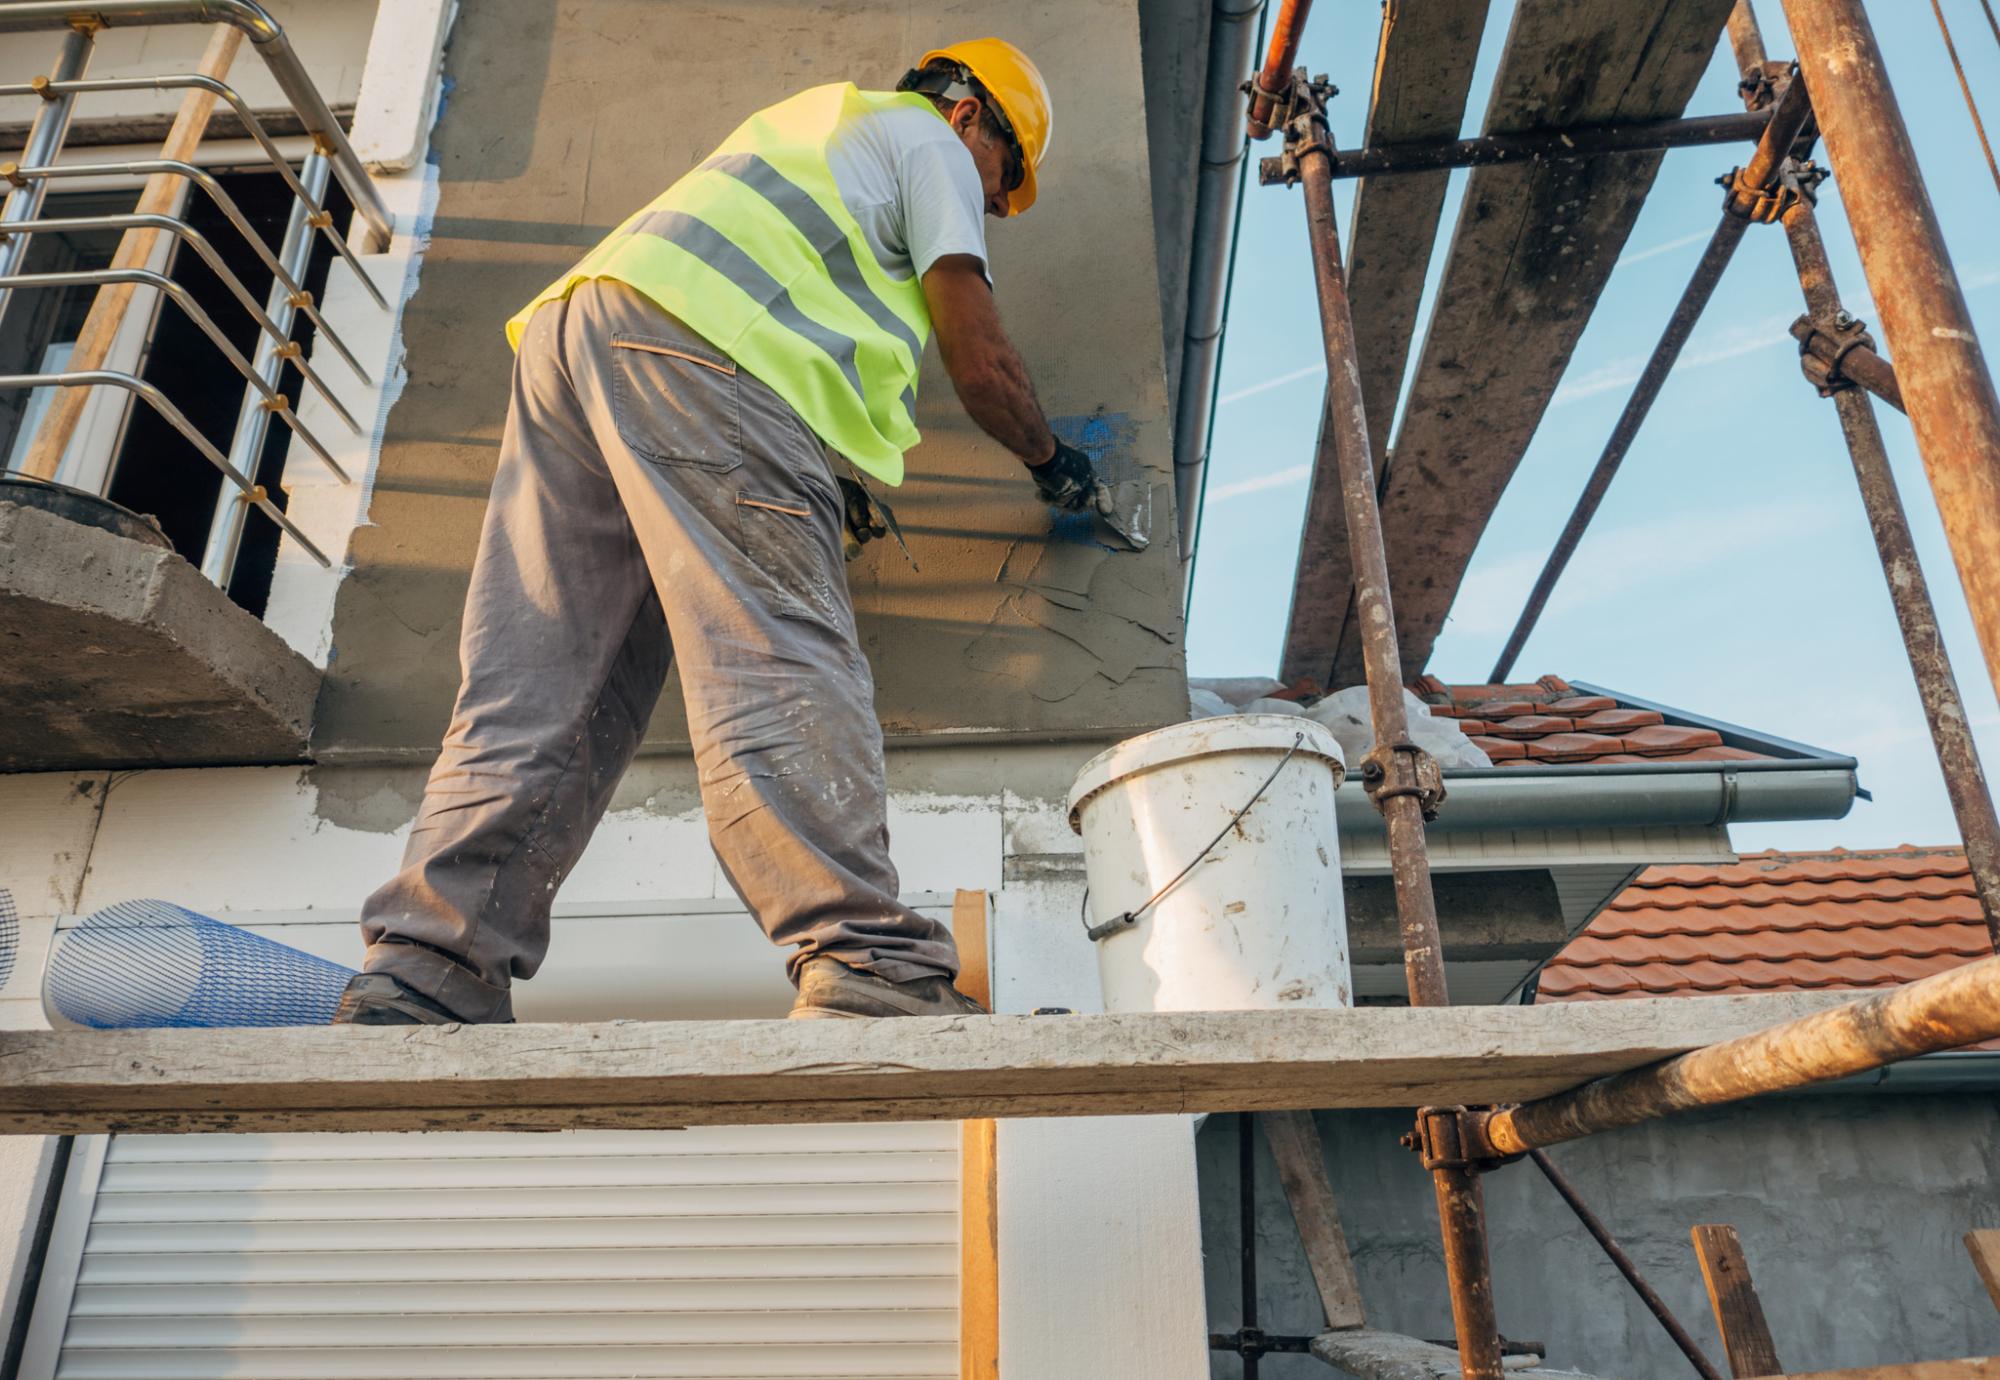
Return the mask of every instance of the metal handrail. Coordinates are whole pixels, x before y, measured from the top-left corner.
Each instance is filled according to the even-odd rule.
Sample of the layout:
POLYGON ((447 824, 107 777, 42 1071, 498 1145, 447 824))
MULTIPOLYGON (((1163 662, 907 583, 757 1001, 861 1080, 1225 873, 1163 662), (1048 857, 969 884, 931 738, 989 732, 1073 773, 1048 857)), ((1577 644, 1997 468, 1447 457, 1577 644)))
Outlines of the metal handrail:
POLYGON ((47 82, 38 87, 33 83, 0 84, 0 97, 35 95, 58 97, 100 91, 200 89, 227 100, 253 139, 260 145, 270 165, 287 184, 294 196, 307 205, 311 223, 355 272, 378 305, 386 309, 388 303, 344 238, 333 228, 331 214, 310 194, 256 114, 233 87, 218 79, 197 72, 149 77, 99 78, 47 82))
POLYGON ((236 486, 246 500, 255 505, 324 567, 330 567, 330 560, 270 499, 263 487, 252 482, 217 450, 156 387, 130 374, 107 370, 86 371, 28 375, 0 375, 0 390, 48 386, 67 387, 115 386, 132 393, 145 401, 236 486))
MULTIPOLYGON (((201 186, 229 222, 257 253, 258 257, 291 294, 300 299, 299 305, 320 333, 332 334, 302 285, 288 271, 253 228, 236 203, 210 173, 194 165, 173 159, 144 159, 123 162, 17 168, 13 176, 23 180, 88 177, 108 173, 175 173, 201 186)), ((330 342, 359 374, 362 369, 336 336, 330 342)))
MULTIPOLYGON (((215 505, 201 561, 201 572, 221 589, 229 586, 247 529, 248 505, 239 499, 215 505)), ((245 388, 239 401, 237 420, 232 432, 228 458, 254 480, 258 477, 266 447, 270 416, 253 389, 245 388)), ((312 237, 304 202, 293 200, 279 250, 280 257, 297 276, 303 276, 311 256, 312 237)), ((260 376, 274 385, 281 376, 284 360, 269 337, 260 340, 252 360, 260 376)), ((301 179, 313 193, 324 195, 331 177, 330 163, 317 151, 303 160, 301 179)), ((289 332, 298 306, 274 278, 267 300, 267 313, 289 332)))
POLYGON ((361 425, 305 357, 290 332, 300 312, 363 383, 373 386, 368 372, 326 320, 303 285, 316 231, 347 264, 380 310, 391 304, 358 255, 386 250, 393 233, 388 212, 339 123, 309 78, 280 26, 256 0, 0 0, 0 33, 68 29, 56 71, 27 84, 0 84, 0 96, 36 95, 45 103, 19 162, 3 169, 12 186, 0 223, 0 310, 16 289, 122 285, 146 286, 173 299, 245 381, 227 456, 200 433, 158 388, 129 372, 103 367, 95 357, 60 372, 0 376, 0 389, 110 385, 142 399, 229 479, 241 497, 218 504, 202 559, 203 572, 226 588, 249 506, 257 506, 324 566, 330 562, 279 509, 256 479, 273 413, 345 484, 351 479, 278 390, 284 364, 291 361, 350 431, 359 435, 361 425), (58 160, 70 113, 82 94, 139 90, 199 92, 227 103, 292 196, 282 253, 275 254, 214 175, 188 161, 193 153, 74 167, 58 160), (228 24, 249 37, 314 144, 299 173, 242 94, 220 76, 199 72, 88 79, 85 67, 95 36, 102 28, 180 24, 228 24), (32 233, 114 230, 168 234, 192 248, 258 326, 253 363, 185 287, 143 265, 89 271, 24 273, 25 248, 32 233), (108 174, 180 178, 203 191, 273 277, 270 291, 261 305, 208 238, 177 214, 150 212, 84 217, 42 215, 44 193, 52 180, 108 174), (338 176, 354 205, 354 244, 336 230, 327 203, 328 175, 338 176))
POLYGON ((286 398, 260 375, 186 289, 163 274, 142 268, 112 269, 41 273, 0 277, 0 289, 29 289, 46 287, 106 285, 121 283, 152 287, 176 302, 245 379, 264 396, 267 407, 282 418, 344 483, 350 479, 334 458, 297 417, 286 398))
MULTIPOLYGON (((15 223, 12 228, 26 232, 69 231, 100 229, 156 228, 165 230, 188 244, 217 276, 266 335, 277 342, 281 349, 291 343, 289 333, 269 316, 202 233, 175 217, 153 213, 124 214, 36 220, 15 223)), ((285 355, 296 363, 306 381, 319 391, 326 402, 356 435, 361 431, 359 425, 299 350, 285 355)), ((365 374, 360 375, 364 384, 370 382, 365 374)))
POLYGON ((184 23, 225 23, 241 29, 252 42, 318 149, 325 155, 370 231, 370 242, 363 247, 372 252, 385 246, 392 237, 389 213, 336 118, 312 82, 280 26, 255 0, 11 0, 0 6, 0 33, 75 28, 80 25, 112 27, 184 23))

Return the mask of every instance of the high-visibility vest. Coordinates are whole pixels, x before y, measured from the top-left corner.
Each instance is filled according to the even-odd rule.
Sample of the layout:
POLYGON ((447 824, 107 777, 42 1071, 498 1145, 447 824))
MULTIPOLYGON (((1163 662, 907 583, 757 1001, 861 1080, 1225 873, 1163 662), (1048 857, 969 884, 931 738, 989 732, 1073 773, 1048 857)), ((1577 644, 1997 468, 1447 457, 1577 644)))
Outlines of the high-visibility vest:
POLYGON ((509 343, 517 349, 532 312, 545 302, 565 298, 580 281, 611 277, 643 293, 783 397, 824 442, 888 485, 902 482, 904 452, 920 439, 914 416, 919 367, 931 321, 919 281, 894 279, 880 264, 840 197, 825 148, 842 121, 907 104, 936 113, 928 98, 914 93, 865 92, 848 83, 814 88, 750 116, 713 154, 622 225, 506 323, 509 343))

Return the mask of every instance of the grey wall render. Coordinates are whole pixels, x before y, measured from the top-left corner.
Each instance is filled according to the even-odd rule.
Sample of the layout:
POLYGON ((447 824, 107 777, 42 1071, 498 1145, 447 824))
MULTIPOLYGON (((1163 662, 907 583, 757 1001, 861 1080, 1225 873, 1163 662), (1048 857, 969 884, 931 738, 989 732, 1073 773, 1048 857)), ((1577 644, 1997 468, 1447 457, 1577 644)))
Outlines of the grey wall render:
MULTIPOLYGON (((445 65, 452 87, 433 142, 441 189, 430 248, 403 323, 408 386, 389 416, 367 525, 353 536, 313 746, 322 759, 421 756, 435 751, 458 679, 456 642, 463 591, 499 443, 509 366, 503 320, 618 222, 695 163, 754 107, 824 81, 888 87, 927 46, 997 30, 1036 57, 1054 90, 1055 124, 1037 207, 1021 219, 988 223, 998 302, 1052 416, 1114 473, 1149 484, 1156 543, 1144 554, 1112 551, 1083 519, 1052 522, 1014 459, 965 419, 931 350, 921 391, 922 443, 895 504, 923 570, 915 573, 885 541, 849 571, 878 683, 878 710, 891 737, 979 729, 1040 738, 1115 736, 1184 717, 1179 576, 1172 549, 1170 446, 1137 0, 1047 0, 1004 9, 957 0, 885 5, 859 0, 732 0, 728 4, 598 0, 557 7, 530 0, 486 0, 459 13, 445 65)), ((668 749, 686 741, 678 693, 668 690, 647 743, 668 749)))
MULTIPOLYGON (((1768 1099, 1601 1135, 1548 1151, 1723 1372, 1727 1373, 1687 1232, 1697 1222, 1736 1226, 1782 1362, 1793 1372, 2000 1353, 2000 1318, 1977 1278, 1960 1238, 1968 1229, 2000 1226, 2000 1097, 1992 1094, 1855 1094, 1768 1099)), ((1496 1303, 1503 1334, 1547 1343, 1552 1364, 1606 1377, 1682 1379, 1691 1369, 1533 1166, 1518 1162, 1485 1177, 1496 1303)), ((1408 1112, 1320 1112, 1317 1117, 1371 1325, 1435 1339, 1453 1335, 1431 1189, 1414 1156, 1397 1146, 1408 1112)), ((1237 1118, 1213 1117, 1198 1138, 1210 1332, 1232 1332, 1239 1324, 1237 1118)), ((1259 1325, 1273 1333, 1316 1333, 1324 1321, 1262 1134, 1258 1138, 1259 1325)), ((1271 1355, 1262 1360, 1263 1380, 1308 1380, 1331 1373, 1308 1356, 1271 1355)), ((1212 1365, 1217 1380, 1237 1380, 1241 1360, 1218 1355, 1212 1365)))

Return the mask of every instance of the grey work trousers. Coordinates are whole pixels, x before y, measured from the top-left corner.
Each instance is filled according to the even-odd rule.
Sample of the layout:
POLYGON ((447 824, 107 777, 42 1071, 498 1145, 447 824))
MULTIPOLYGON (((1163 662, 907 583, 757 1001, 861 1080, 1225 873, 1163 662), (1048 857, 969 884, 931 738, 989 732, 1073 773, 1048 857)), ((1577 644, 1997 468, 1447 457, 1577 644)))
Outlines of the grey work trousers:
POLYGON ((819 954, 896 981, 958 971, 949 931, 902 904, 889 852, 882 738, 842 563, 843 506, 821 442, 781 398, 635 289, 598 279, 533 314, 516 358, 506 427, 467 598, 461 640, 462 688, 398 874, 365 902, 366 970, 388 973, 471 1022, 511 1019, 510 981, 533 976, 547 951, 551 902, 583 850, 642 737, 671 661, 677 658, 710 840, 729 882, 775 943, 794 947, 790 971, 819 954))

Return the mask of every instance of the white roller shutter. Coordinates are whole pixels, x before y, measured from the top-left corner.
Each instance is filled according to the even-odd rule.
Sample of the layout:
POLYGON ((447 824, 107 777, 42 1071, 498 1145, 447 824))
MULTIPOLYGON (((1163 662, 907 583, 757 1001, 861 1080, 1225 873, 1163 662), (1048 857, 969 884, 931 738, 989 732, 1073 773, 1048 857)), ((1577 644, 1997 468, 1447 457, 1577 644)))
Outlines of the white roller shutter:
POLYGON ((116 1137, 107 1149, 54 1372, 58 1380, 391 1377, 947 1377, 957 1375, 958 1126, 946 1123, 693 1129, 685 1131, 517 1134, 116 1137))

